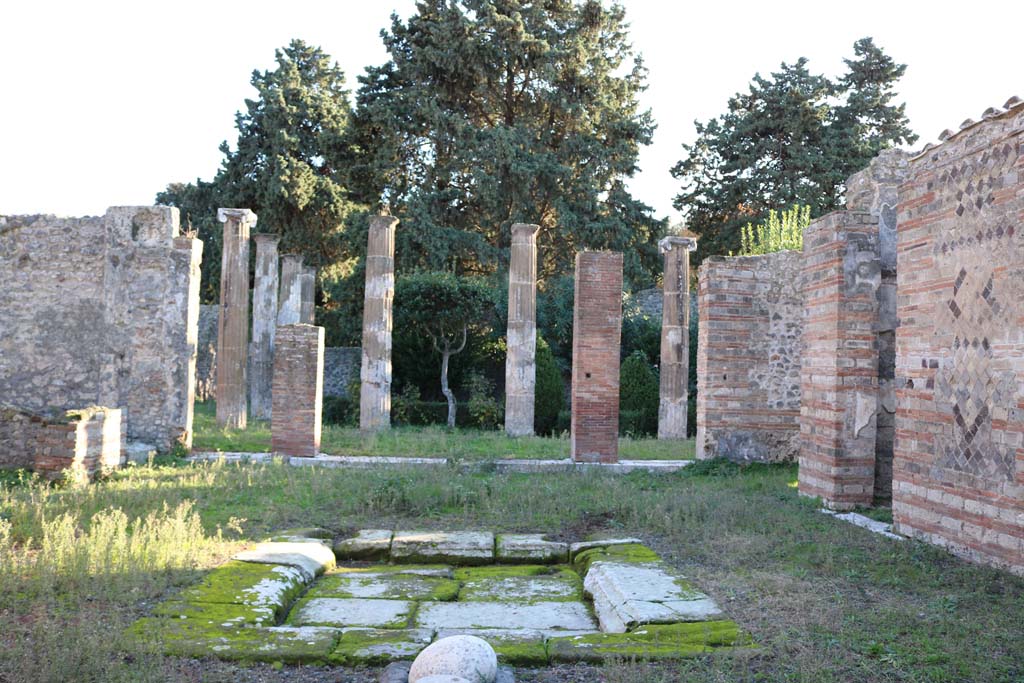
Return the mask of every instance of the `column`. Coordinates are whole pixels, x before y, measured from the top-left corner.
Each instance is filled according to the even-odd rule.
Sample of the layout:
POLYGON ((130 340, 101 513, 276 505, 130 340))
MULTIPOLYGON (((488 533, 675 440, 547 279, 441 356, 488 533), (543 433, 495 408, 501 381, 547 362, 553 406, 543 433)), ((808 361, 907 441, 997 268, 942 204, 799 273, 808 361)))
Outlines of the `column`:
POLYGON ((512 236, 509 278, 506 377, 505 428, 509 436, 525 436, 534 434, 534 422, 536 366, 536 236, 539 225, 517 223, 512 226, 512 236))
POLYGON ((299 323, 302 297, 301 275, 303 271, 303 256, 292 254, 284 254, 281 260, 281 277, 277 326, 299 323))
POLYGON ((362 346, 360 413, 360 427, 364 432, 390 428, 391 386, 392 307, 394 289, 394 235, 398 219, 390 216, 374 216, 370 221, 366 265, 362 346))
POLYGON ((571 447, 573 461, 613 463, 618 462, 619 384, 622 308, 622 276, 623 256, 620 252, 587 252, 577 253, 576 263, 573 343, 571 447))
POLYGON ((247 423, 247 367, 249 320, 249 245, 250 229, 257 223, 257 216, 250 209, 219 208, 218 220, 224 224, 220 292, 220 310, 218 326, 217 379, 217 420, 219 425, 243 430, 247 423))
POLYGON ((315 321, 315 291, 316 269, 311 267, 303 267, 299 277, 300 302, 299 315, 299 323, 306 324, 312 325, 315 321))
POLYGON ((273 371, 273 406, 271 424, 272 451, 284 455, 302 457, 315 457, 319 451, 321 439, 325 328, 302 324, 280 326, 277 332, 273 371))
POLYGON ((659 242, 660 251, 664 254, 662 329, 661 336, 660 397, 658 431, 658 439, 687 439, 689 352, 689 253, 696 249, 696 239, 679 236, 668 236, 659 242))
POLYGON ((255 280, 253 290, 252 339, 250 347, 250 412, 254 419, 269 419, 271 414, 271 389, 273 369, 274 338, 277 319, 278 299, 278 251, 279 235, 257 234, 254 238, 256 246, 255 280))

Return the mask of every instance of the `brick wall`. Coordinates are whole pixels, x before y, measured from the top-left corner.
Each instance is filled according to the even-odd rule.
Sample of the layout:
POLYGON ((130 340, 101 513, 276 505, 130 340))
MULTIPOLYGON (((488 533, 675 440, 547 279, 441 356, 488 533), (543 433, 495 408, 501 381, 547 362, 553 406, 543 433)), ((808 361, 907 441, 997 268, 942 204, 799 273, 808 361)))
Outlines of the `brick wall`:
POLYGON ((584 462, 618 462, 619 381, 622 308, 622 273, 623 257, 621 253, 586 251, 576 255, 571 416, 571 451, 574 460, 584 462))
POLYGON ((896 530, 946 547, 962 555, 1024 573, 1024 103, 1010 101, 1007 110, 989 110, 981 122, 968 126, 910 161, 911 178, 901 187, 898 221, 898 302, 900 323, 896 341, 897 402, 893 497, 896 530))
POLYGON ((124 413, 117 409, 95 407, 87 409, 68 411, 64 415, 45 416, 14 408, 0 408, 0 469, 30 469, 51 480, 68 478, 78 481, 84 481, 122 466, 125 460, 124 413))
POLYGON ((800 381, 803 304, 801 290, 801 253, 781 252, 762 256, 712 257, 704 261, 699 271, 698 299, 700 320, 697 359, 697 454, 701 459, 722 456, 741 461, 794 460, 799 449, 800 381))
POLYGON ((878 291, 881 285, 881 259, 877 218, 866 212, 836 211, 816 221, 805 230, 802 277, 805 309, 801 392, 799 489, 802 494, 821 497, 828 507, 842 509, 872 505, 874 495, 875 456, 878 401, 878 354, 876 341, 879 315, 878 291))
POLYGON ((324 328, 303 324, 278 326, 276 333, 272 394, 273 401, 271 423, 273 452, 291 456, 312 457, 318 455, 321 439, 324 354, 324 328))
POLYGON ((176 442, 191 443, 198 314, 199 266, 203 243, 179 235, 178 210, 170 207, 113 207, 103 217, 59 218, 52 216, 0 216, 0 370, 0 395, 8 405, 36 412, 62 411, 85 405, 102 405, 123 408, 127 414, 127 436, 168 450, 176 442))

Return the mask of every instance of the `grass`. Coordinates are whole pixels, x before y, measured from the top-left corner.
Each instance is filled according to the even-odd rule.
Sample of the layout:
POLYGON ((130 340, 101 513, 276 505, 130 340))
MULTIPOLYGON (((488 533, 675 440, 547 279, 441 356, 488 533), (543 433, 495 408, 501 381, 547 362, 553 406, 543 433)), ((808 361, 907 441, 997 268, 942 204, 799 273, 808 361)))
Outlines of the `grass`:
MULTIPOLYGON (((413 457, 433 457, 457 460, 522 459, 559 459, 569 457, 570 444, 566 435, 560 438, 530 437, 510 438, 502 431, 486 431, 461 428, 450 430, 442 426, 418 427, 399 427, 374 435, 362 435, 358 429, 324 424, 321 445, 322 452, 334 455, 413 457)), ((245 430, 225 429, 216 424, 214 403, 196 403, 193 449, 203 451, 240 452, 269 452, 271 444, 270 424, 264 421, 251 421, 245 430)), ((638 439, 622 437, 619 444, 621 459, 652 460, 694 459, 694 440, 678 441, 663 441, 653 438, 638 439)))
MULTIPOLYGON (((896 543, 817 512, 816 503, 796 496, 794 467, 702 464, 672 475, 577 473, 535 475, 463 473, 456 469, 326 470, 271 464, 165 463, 127 469, 94 486, 60 488, 10 476, 0 491, 0 681, 293 681, 297 672, 145 657, 120 635, 125 626, 243 546, 285 527, 320 525, 339 533, 358 527, 466 528, 545 532, 572 539, 597 531, 638 535, 719 602, 763 647, 757 656, 697 659, 669 667, 625 662, 598 672, 586 670, 521 672, 523 681, 565 680, 837 683, 841 681, 935 683, 970 681, 1004 683, 1024 680, 1024 579, 961 561, 936 548, 910 541, 896 543)), ((340 670, 313 674, 317 680, 375 681, 379 673, 340 670)))

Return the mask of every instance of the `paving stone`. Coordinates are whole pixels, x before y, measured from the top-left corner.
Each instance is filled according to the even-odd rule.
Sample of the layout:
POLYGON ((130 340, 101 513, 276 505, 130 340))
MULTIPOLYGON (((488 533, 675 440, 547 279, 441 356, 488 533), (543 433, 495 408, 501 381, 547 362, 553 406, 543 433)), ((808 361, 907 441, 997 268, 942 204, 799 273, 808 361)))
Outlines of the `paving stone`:
POLYGON ((254 549, 237 554, 233 559, 245 562, 283 565, 292 566, 300 569, 305 573, 307 580, 311 580, 328 569, 335 566, 335 556, 331 549, 318 540, 311 539, 303 541, 259 543, 254 549))
POLYGON ((255 626, 273 626, 276 622, 274 608, 235 604, 209 603, 197 603, 170 601, 158 604, 153 611, 154 616, 190 620, 211 627, 221 627, 225 628, 255 626))
POLYGON ((325 663, 341 634, 339 629, 308 627, 299 628, 283 627, 259 628, 213 628, 195 621, 163 618, 147 618, 134 622, 127 634, 145 650, 175 656, 202 658, 212 656, 228 660, 248 662, 325 663))
POLYGON ((705 622, 645 626, 629 633, 619 634, 596 634, 553 638, 548 641, 548 651, 552 662, 584 662, 599 663, 614 659, 681 659, 716 651, 750 646, 750 640, 733 621, 711 621, 705 622))
POLYGON ((435 633, 429 629, 397 629, 391 630, 369 629, 345 629, 329 659, 331 663, 346 665, 381 665, 398 660, 411 660, 430 644, 435 633))
POLYGON ((582 575, 586 575, 593 563, 601 561, 625 564, 661 564, 661 558, 649 548, 641 544, 619 544, 605 547, 598 547, 582 550, 574 556, 573 567, 582 575))
POLYGON ((397 629, 406 627, 410 616, 415 608, 415 603, 403 600, 365 599, 304 598, 292 608, 287 624, 294 626, 313 626, 358 627, 397 629))
POLYGON ((597 630, 597 624, 582 602, 541 602, 530 604, 506 602, 458 602, 454 603, 422 603, 414 620, 417 626, 438 630, 451 629, 490 629, 541 630, 558 629, 576 631, 597 630))
POLYGON ((406 600, 447 601, 455 600, 459 593, 460 585, 457 581, 445 578, 404 573, 368 573, 328 574, 321 578, 307 593, 308 598, 374 598, 406 600))
POLYGON ((568 544, 546 541, 541 534, 503 534, 496 537, 496 562, 507 564, 553 564, 564 563, 568 561, 568 544))
POLYGON ((288 566, 231 561, 208 573, 199 584, 183 590, 179 596, 179 602, 192 603, 232 604, 271 608, 277 616, 282 616, 286 607, 305 589, 306 576, 302 570, 288 566))
POLYGON ((366 560, 387 559, 390 553, 391 543, 393 532, 389 530, 370 529, 357 531, 356 536, 338 541, 334 546, 335 555, 339 559, 349 559, 366 560))
POLYGON ((446 578, 453 578, 453 570, 451 566, 435 564, 434 565, 408 564, 394 565, 376 564, 362 566, 339 566, 328 572, 329 575, 342 574, 378 574, 382 575, 399 574, 446 578))
POLYGON ((437 640, 458 635, 473 635, 485 641, 496 651, 499 663, 511 664, 521 666, 547 666, 548 660, 545 642, 547 637, 545 631, 533 630, 486 629, 445 629, 437 633, 437 640))
POLYGON ((555 568, 547 566, 527 565, 512 567, 484 567, 459 570, 455 575, 463 584, 458 599, 463 602, 474 601, 533 602, 583 601, 583 586, 578 574, 567 567, 555 568))
POLYGON ((398 531, 392 540, 391 555, 394 560, 405 562, 439 562, 460 565, 475 565, 494 563, 494 537, 492 533, 463 531, 448 532, 412 531, 398 531))
POLYGON ((622 538, 614 538, 599 540, 592 540, 574 543, 569 546, 570 559, 574 560, 578 553, 594 548, 604 548, 615 545, 633 544, 642 545, 644 542, 640 539, 628 537, 622 538))

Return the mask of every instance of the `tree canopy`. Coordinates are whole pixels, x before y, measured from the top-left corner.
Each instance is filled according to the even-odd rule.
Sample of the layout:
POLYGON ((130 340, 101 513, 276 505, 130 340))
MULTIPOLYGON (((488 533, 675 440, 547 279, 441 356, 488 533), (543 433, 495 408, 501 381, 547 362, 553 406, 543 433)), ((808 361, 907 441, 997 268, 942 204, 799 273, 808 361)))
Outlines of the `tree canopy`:
POLYGON ((697 140, 683 147, 686 155, 671 171, 682 183, 682 190, 675 200, 675 206, 686 215, 688 228, 700 236, 699 255, 722 254, 740 250, 741 226, 766 219, 769 211, 794 205, 809 206, 816 217, 841 206, 846 177, 863 168, 880 150, 902 143, 912 144, 918 138, 910 129, 904 105, 893 105, 895 86, 907 67, 896 63, 867 37, 854 43, 854 58, 845 60, 847 72, 834 81, 810 71, 806 58, 782 66, 768 77, 755 74, 747 92, 736 93, 728 102, 728 112, 705 123, 696 122, 697 140))

